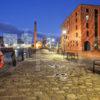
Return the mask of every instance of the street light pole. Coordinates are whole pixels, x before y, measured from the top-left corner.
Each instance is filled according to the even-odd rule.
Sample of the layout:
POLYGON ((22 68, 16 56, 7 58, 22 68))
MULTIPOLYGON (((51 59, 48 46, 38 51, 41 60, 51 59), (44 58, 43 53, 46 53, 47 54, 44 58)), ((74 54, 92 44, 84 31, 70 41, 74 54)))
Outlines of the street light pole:
POLYGON ((65 48, 67 47, 65 47, 66 45, 66 35, 64 35, 64 54, 66 50, 65 48))
POLYGON ((66 44, 65 46, 66 42, 66 30, 62 30, 62 33, 64 37, 64 48, 63 57, 64 57, 65 52, 65 48, 66 44))
POLYGON ((97 49, 98 49, 98 37, 95 38, 94 48, 97 49))

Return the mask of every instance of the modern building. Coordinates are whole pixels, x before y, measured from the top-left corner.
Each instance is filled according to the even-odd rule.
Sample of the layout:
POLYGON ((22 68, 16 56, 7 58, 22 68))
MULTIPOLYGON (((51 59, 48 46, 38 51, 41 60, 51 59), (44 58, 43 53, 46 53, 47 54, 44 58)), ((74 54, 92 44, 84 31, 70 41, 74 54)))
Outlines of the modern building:
POLYGON ((55 41, 56 42, 54 37, 50 37, 46 39, 48 40, 46 41, 47 43, 46 44, 48 48, 52 48, 56 47, 55 41))
POLYGON ((13 46, 17 45, 17 34, 7 33, 3 33, 3 38, 4 44, 6 47, 13 46))
POLYGON ((23 43, 27 45, 28 44, 32 44, 33 36, 31 33, 25 32, 21 35, 21 39, 23 43))
POLYGON ((87 51, 91 50, 100 49, 100 6, 98 5, 87 5, 81 4, 83 5, 79 5, 73 12, 64 22, 62 26, 61 43, 61 47, 63 51, 67 50, 68 51, 72 51, 76 50, 81 51, 87 51))

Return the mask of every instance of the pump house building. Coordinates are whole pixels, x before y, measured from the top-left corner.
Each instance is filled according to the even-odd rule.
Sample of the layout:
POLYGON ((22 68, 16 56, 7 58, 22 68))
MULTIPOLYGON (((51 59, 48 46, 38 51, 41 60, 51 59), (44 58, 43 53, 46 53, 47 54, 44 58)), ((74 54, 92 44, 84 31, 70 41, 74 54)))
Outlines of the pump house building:
POLYGON ((87 51, 91 50, 100 49, 100 6, 98 5, 79 5, 67 19, 66 17, 66 19, 62 25, 61 42, 61 46, 62 50, 66 50, 71 51, 75 50, 82 51, 87 51))

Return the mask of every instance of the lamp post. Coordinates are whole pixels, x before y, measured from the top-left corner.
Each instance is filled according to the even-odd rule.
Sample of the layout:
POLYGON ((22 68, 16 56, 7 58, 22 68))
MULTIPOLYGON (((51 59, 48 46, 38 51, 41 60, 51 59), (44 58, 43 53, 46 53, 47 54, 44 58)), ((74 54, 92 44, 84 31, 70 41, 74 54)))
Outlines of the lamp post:
POLYGON ((95 49, 98 49, 98 37, 95 37, 95 41, 94 46, 95 49))
POLYGON ((65 53, 65 48, 66 44, 65 46, 66 42, 66 35, 67 31, 66 30, 62 30, 62 34, 64 37, 64 49, 63 56, 65 53))

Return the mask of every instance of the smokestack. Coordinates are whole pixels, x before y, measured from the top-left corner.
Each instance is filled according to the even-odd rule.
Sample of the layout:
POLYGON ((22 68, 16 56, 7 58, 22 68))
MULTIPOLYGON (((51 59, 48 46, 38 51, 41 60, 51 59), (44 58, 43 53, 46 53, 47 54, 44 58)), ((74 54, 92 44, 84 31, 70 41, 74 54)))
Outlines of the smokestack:
POLYGON ((38 22, 34 21, 34 48, 36 49, 37 36, 37 23, 38 22))

